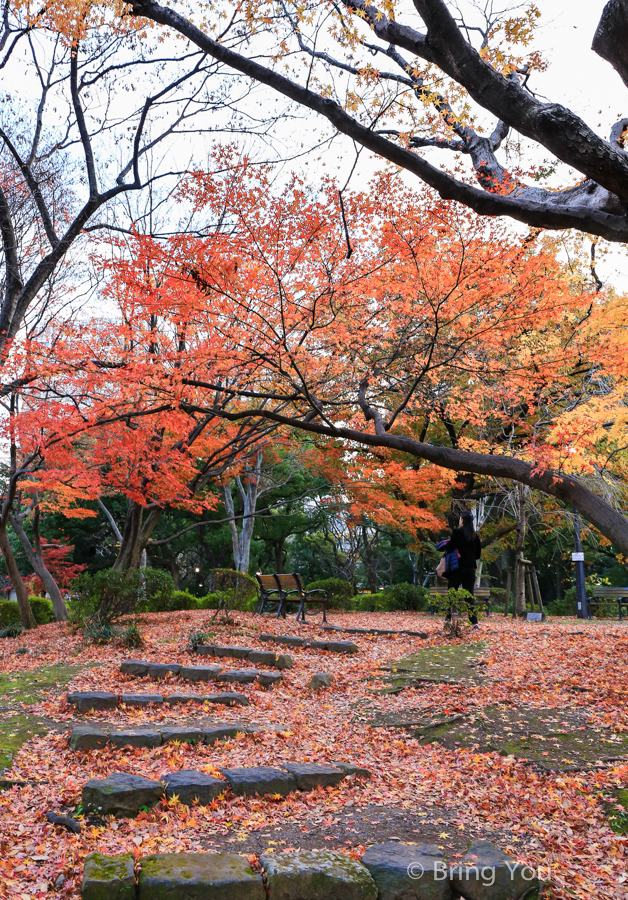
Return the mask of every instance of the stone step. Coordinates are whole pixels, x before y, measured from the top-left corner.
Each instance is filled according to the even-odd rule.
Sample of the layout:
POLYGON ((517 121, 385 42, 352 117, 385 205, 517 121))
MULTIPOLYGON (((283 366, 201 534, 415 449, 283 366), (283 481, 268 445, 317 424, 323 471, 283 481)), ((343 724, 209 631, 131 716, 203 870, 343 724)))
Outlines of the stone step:
MULTIPOLYGON (((121 663, 120 668, 121 673, 143 677, 147 677, 153 680, 161 680, 172 674, 184 680, 195 682, 205 682, 214 681, 218 682, 251 683, 255 681, 266 686, 274 686, 279 678, 270 679, 262 677, 263 673, 255 669, 225 670, 218 666, 180 666, 176 664, 155 664, 133 660, 128 660, 121 663)), ((256 665, 265 665, 282 670, 293 668, 293 659, 287 654, 276 654, 272 652, 260 651, 248 651, 248 660, 256 665)), ((145 697, 155 696, 137 694, 128 696, 145 697)), ((134 705, 141 705, 141 701, 137 701, 134 705)))
POLYGON ((153 854, 136 861, 131 853, 111 857, 94 852, 85 858, 81 900, 205 900, 266 900, 266 896, 280 900, 429 900, 448 900, 461 895, 469 900, 500 900, 537 896, 541 886, 533 868, 520 863, 489 842, 481 840, 471 845, 464 860, 449 864, 438 846, 426 844, 407 844, 395 841, 373 845, 366 850, 360 862, 340 852, 328 850, 307 850, 261 853, 259 860, 262 872, 254 872, 247 858, 236 854, 196 852, 153 854), (134 868, 140 869, 136 886, 134 868))
POLYGON ((76 706, 79 712, 88 712, 96 710, 104 710, 115 709, 122 705, 148 705, 149 703, 174 705, 192 702, 201 703, 209 702, 213 704, 228 705, 249 705, 249 700, 243 693, 228 691, 208 695, 175 693, 166 696, 160 695, 115 694, 95 691, 96 692, 67 692, 66 697, 68 703, 76 706))
MULTIPOLYGON (((271 642, 309 649, 323 650, 335 653, 352 655, 359 652, 359 648, 355 643, 348 641, 323 641, 283 635, 261 634, 258 639, 265 642, 271 642)), ((353 632, 362 632, 366 633, 366 629, 347 629, 353 632)), ((249 657, 254 663, 255 660, 249 657)))
POLYGON ((230 657, 240 659, 246 659, 256 665, 265 665, 282 670, 292 668, 294 664, 292 658, 287 654, 275 654, 271 652, 255 650, 251 648, 233 647, 223 647, 215 645, 200 645, 196 652, 202 655, 215 656, 221 658, 230 657))
POLYGON ((328 625, 324 625, 322 630, 353 634, 382 635, 382 636, 393 635, 400 635, 411 636, 426 639, 429 637, 428 633, 404 629, 385 629, 369 628, 347 627, 328 625))
POLYGON ((219 723, 214 725, 180 726, 167 725, 126 728, 104 725, 99 727, 85 726, 75 726, 69 736, 69 747, 73 750, 99 749, 110 743, 118 747, 130 746, 152 748, 164 743, 176 741, 190 743, 201 743, 212 744, 218 740, 234 737, 239 733, 247 734, 265 730, 261 726, 236 723, 219 723))
POLYGON ((224 768, 219 771, 225 780, 213 778, 195 770, 186 770, 166 773, 157 781, 126 773, 115 772, 103 779, 92 779, 82 788, 82 803, 84 812, 122 817, 135 817, 143 807, 153 806, 164 796, 176 795, 183 804, 191 805, 198 801, 204 805, 212 801, 229 788, 236 796, 277 795, 285 796, 298 790, 308 791, 337 784, 347 776, 341 769, 309 763, 287 763, 277 767, 256 767, 224 768))

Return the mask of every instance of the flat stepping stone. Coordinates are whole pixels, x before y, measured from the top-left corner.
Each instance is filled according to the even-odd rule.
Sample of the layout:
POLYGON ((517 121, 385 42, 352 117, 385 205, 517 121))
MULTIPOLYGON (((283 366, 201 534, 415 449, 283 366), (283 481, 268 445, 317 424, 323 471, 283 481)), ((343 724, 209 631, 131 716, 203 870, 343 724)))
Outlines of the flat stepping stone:
POLYGON ((336 642, 327 642, 327 648, 328 652, 331 652, 345 654, 354 654, 358 653, 359 649, 357 645, 349 641, 338 641, 336 642))
POLYGON ((138 900, 214 900, 266 900, 266 894, 261 874, 253 873, 247 858, 235 854, 180 853, 176 854, 156 854, 142 858, 138 887, 138 900))
POLYGON ((221 667, 211 666, 185 666, 180 669, 179 675, 182 679, 197 682, 206 681, 213 681, 222 671, 221 667))
POLYGON ((307 642, 307 648, 324 650, 328 650, 328 642, 315 640, 311 640, 307 642))
POLYGON ((101 749, 108 743, 109 734, 107 731, 89 726, 77 726, 72 729, 69 741, 70 750, 101 749))
POLYGON ((128 746, 142 748, 152 748, 161 745, 162 741, 162 737, 160 732, 152 729, 131 729, 127 730, 115 731, 110 732, 109 739, 113 745, 120 748, 128 746))
POLYGON ((297 790, 297 784, 293 775, 284 769, 265 767, 248 767, 246 768, 227 768, 221 770, 233 792, 237 796, 251 796, 268 794, 285 796, 297 790))
MULTIPOLYGON (((341 900, 377 900, 378 896, 377 887, 366 867, 342 853, 324 850, 314 850, 295 853, 262 853, 260 860, 267 877, 269 897, 277 900, 341 900)), ((403 895, 403 900, 408 900, 412 895, 403 895)), ((384 898, 380 895, 381 900, 392 900, 392 898, 384 898)))
POLYGON ((260 673, 254 669, 245 669, 243 670, 234 670, 223 672, 216 678, 216 681, 221 682, 246 684, 253 683, 257 678, 260 673))
POLYGON ((82 788, 82 805, 85 812, 90 812, 102 815, 113 815, 117 817, 136 817, 142 807, 151 807, 159 802, 164 792, 164 784, 160 781, 153 781, 141 776, 124 773, 114 773, 104 779, 92 779, 82 788))
POLYGON ((503 898, 522 898, 528 896, 535 896, 541 885, 531 868, 518 862, 511 856, 486 840, 478 840, 471 845, 462 861, 453 867, 451 879, 454 889, 470 900, 503 900, 503 898), (482 878, 482 872, 487 872, 488 878, 482 878))
POLYGON ((97 853, 91 853, 85 859, 81 896, 83 900, 135 900, 134 856, 130 853, 112 857, 97 853))
POLYGON ((204 729, 200 727, 198 728, 182 726, 176 726, 172 727, 163 727, 160 729, 162 742, 201 743, 204 741, 204 729))
POLYGON ((345 774, 345 776, 350 776, 354 775, 360 778, 369 779, 373 776, 370 770, 361 766, 343 761, 332 761, 331 765, 336 768, 341 769, 345 774))
POLYGON ((164 697, 160 694, 122 694, 120 697, 120 704, 128 706, 147 706, 151 704, 160 704, 164 702, 164 697))
POLYGON ((425 639, 429 637, 428 633, 411 630, 401 629, 387 629, 346 627, 326 625, 328 626, 323 626, 323 630, 354 634, 387 635, 404 635, 422 638, 425 639))
POLYGON ((230 657, 233 659, 248 659, 253 649, 252 647, 217 647, 211 644, 213 652, 210 655, 221 657, 230 657))
POLYGON ((207 698, 201 695, 192 693, 174 693, 164 697, 164 702, 170 705, 178 705, 192 702, 203 703, 207 698))
POLYGON ((79 712, 86 712, 94 710, 105 710, 117 708, 119 704, 119 695, 106 692, 74 692, 66 694, 68 702, 77 706, 79 712))
POLYGON ((289 646, 302 647, 306 644, 306 639, 297 636, 287 635, 283 635, 263 634, 258 637, 259 641, 272 642, 289 646))
POLYGON ((234 737, 239 733, 245 733, 245 727, 227 725, 223 726, 208 727, 203 729, 203 738, 205 743, 210 745, 219 740, 234 737))
POLYGON ((380 900, 395 900, 399 898, 410 900, 451 900, 452 896, 451 884, 448 877, 448 867, 439 848, 435 845, 419 844, 409 844, 392 841, 368 847, 362 858, 362 865, 368 869, 377 887, 380 900))
POLYGON ((249 701, 246 695, 236 692, 224 692, 216 694, 207 695, 203 698, 205 701, 216 704, 233 706, 238 705, 245 706, 249 706, 249 701))
POLYGON ((149 677, 154 680, 159 680, 167 677, 169 674, 178 675, 180 671, 181 667, 179 664, 152 664, 149 668, 148 673, 149 677))
POLYGON ((227 789, 227 783, 220 779, 205 774, 196 770, 183 770, 165 774, 161 779, 165 786, 166 797, 169 799, 176 795, 181 804, 191 806, 196 803, 205 806, 212 802, 227 789))
POLYGON ((341 782, 346 777, 346 773, 340 769, 311 763, 285 763, 281 766, 293 775, 297 783, 299 790, 306 791, 314 790, 320 787, 324 787, 333 786, 341 782))
POLYGON ((283 676, 280 672, 278 673, 260 673, 258 677, 258 683, 262 686, 269 687, 273 687, 282 681, 283 676))
POLYGON ((265 665, 273 668, 276 664, 277 660, 276 654, 271 651, 261 651, 253 650, 248 657, 249 661, 255 665, 265 665))
POLYGON ((281 670, 293 668, 294 664, 293 658, 287 654, 279 654, 276 658, 275 667, 281 670))
POLYGON ((120 668, 121 673, 137 676, 144 676, 148 675, 149 670, 153 663, 136 660, 126 660, 121 663, 120 668))

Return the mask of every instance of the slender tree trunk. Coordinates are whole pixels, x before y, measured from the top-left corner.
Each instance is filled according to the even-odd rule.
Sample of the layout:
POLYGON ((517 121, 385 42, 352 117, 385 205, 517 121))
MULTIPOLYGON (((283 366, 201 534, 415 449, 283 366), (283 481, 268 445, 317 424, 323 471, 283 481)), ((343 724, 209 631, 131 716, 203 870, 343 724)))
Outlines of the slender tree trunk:
POLYGON ((283 538, 274 543, 275 559, 275 565, 277 573, 283 573, 284 560, 283 562, 284 553, 283 551, 285 539, 283 538))
POLYGON ((516 502, 517 518, 516 541, 516 557, 518 561, 517 570, 517 578, 515 586, 515 609, 518 616, 524 617, 526 613, 525 574, 525 567, 521 562, 524 558, 524 551, 526 531, 525 487, 520 484, 516 484, 516 502))
POLYGON ((32 629, 37 627, 37 623, 34 617, 28 598, 28 592, 25 586, 18 568, 8 537, 5 524, 0 523, 0 549, 4 558, 9 577, 16 592, 18 606, 22 623, 26 629, 32 629))
POLYGON ((246 489, 238 475, 235 480, 243 503, 243 516, 241 529, 238 533, 235 517, 235 511, 230 483, 223 485, 223 496, 231 532, 234 561, 234 568, 238 571, 248 573, 250 562, 250 550, 255 522, 255 513, 259 491, 262 460, 262 454, 260 450, 256 455, 254 465, 245 469, 246 477, 246 489))
MULTIPOLYGON (((44 561, 41 543, 39 539, 37 523, 35 517, 33 523, 35 531, 35 548, 31 543, 18 516, 11 516, 10 520, 12 527, 19 539, 33 569, 43 583, 53 605, 56 621, 61 622, 67 621, 69 617, 66 605, 58 585, 54 577, 47 568, 44 561)), ((38 516, 37 508, 34 515, 38 516)))

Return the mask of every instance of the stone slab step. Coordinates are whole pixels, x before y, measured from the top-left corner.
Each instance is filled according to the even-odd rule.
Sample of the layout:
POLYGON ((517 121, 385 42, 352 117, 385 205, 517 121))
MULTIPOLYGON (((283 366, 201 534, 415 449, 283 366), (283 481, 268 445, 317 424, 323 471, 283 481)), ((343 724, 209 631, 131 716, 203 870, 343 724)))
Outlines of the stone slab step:
POLYGON ((329 625, 325 625, 322 630, 329 631, 333 631, 351 634, 386 635, 406 635, 426 639, 429 637, 428 633, 411 630, 401 629, 388 629, 345 627, 329 625))
POLYGON ((198 802, 205 804, 213 801, 229 787, 236 796, 275 795, 285 796, 298 790, 308 791, 337 784, 346 776, 340 769, 312 764, 286 763, 280 767, 254 767, 224 768, 219 771, 225 780, 213 778, 195 770, 186 770, 165 773, 160 779, 155 781, 127 773, 116 772, 103 779, 92 778, 82 789, 82 805, 86 813, 124 817, 135 817, 142 808, 155 805, 164 795, 169 796, 176 794, 181 802, 188 805, 198 802))
MULTIPOLYGON (((283 635, 261 634, 258 639, 265 642, 273 642, 297 647, 323 650, 341 654, 354 654, 359 652, 359 648, 355 643, 348 641, 323 641, 283 635)), ((249 657, 253 662, 257 662, 253 657, 249 657)), ((360 632, 360 629, 353 629, 354 632, 360 632)), ((366 633, 366 629, 361 631, 366 633)))
MULTIPOLYGON (((120 668, 121 673, 135 675, 142 677, 148 677, 154 680, 162 680, 171 674, 188 681, 197 682, 205 682, 214 681, 218 682, 251 683, 255 681, 272 687, 277 680, 260 681, 259 676, 264 674, 255 669, 225 670, 218 666, 180 666, 176 664, 153 664, 132 660, 122 661, 120 668)), ((293 660, 289 655, 263 651, 247 651, 249 655, 249 660, 257 665, 267 665, 282 670, 293 667, 293 660)), ((144 697, 150 697, 151 695, 136 694, 127 696, 144 697)), ((141 701, 137 701, 134 705, 141 705, 141 701)))
POLYGON ((535 896, 541 888, 532 868, 519 863, 488 841, 478 841, 471 845, 465 858, 450 866, 437 846, 389 841, 368 848, 359 862, 342 853, 326 850, 262 852, 259 861, 263 873, 253 872, 247 858, 236 854, 192 852, 150 855, 136 861, 130 853, 112 856, 93 853, 85 858, 81 900, 251 900, 328 900, 449 900, 461 894, 469 900, 503 900, 535 896), (134 881, 134 864, 139 870, 138 885, 134 881))
POLYGON ((240 733, 247 734, 265 730, 262 726, 239 723, 219 723, 214 725, 162 726, 151 726, 123 729, 105 725, 100 727, 84 726, 75 726, 70 733, 69 740, 70 749, 75 750, 100 749, 110 743, 118 747, 132 746, 150 748, 158 746, 163 743, 177 741, 181 743, 201 743, 212 744, 219 740, 234 737, 240 733))
POLYGON ((256 665, 267 665, 281 670, 293 667, 293 659, 287 654, 281 654, 277 655, 271 652, 255 650, 251 648, 233 647, 224 647, 213 645, 200 645, 196 652, 202 655, 215 656, 221 658, 230 657, 240 659, 246 659, 256 665))
POLYGON ((174 693, 166 696, 160 695, 139 695, 125 694, 121 695, 103 692, 67 692, 66 697, 68 703, 76 706, 79 712, 88 712, 96 710, 106 710, 118 708, 121 704, 130 705, 146 705, 150 703, 174 705, 192 702, 201 703, 209 702, 213 704, 228 705, 249 705, 249 701, 246 695, 231 691, 219 692, 221 693, 203 695, 195 694, 174 693))

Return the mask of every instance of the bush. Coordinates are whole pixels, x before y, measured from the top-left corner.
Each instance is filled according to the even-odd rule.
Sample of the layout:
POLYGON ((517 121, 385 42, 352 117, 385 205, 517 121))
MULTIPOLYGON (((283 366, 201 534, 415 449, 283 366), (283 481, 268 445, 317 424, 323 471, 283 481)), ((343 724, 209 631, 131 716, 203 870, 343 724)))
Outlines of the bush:
POLYGON ((428 609, 429 601, 429 590, 421 586, 418 586, 407 583, 399 583, 388 588, 383 592, 390 601, 389 610, 416 611, 428 609))
POLYGON ((218 596, 217 614, 222 611, 226 623, 230 621, 230 612, 236 610, 245 610, 254 602, 257 596, 257 582, 249 575, 235 570, 227 569, 215 569, 210 571, 209 580, 211 592, 218 596))
POLYGON ((50 599, 39 596, 30 596, 29 600, 35 619, 38 624, 46 624, 55 621, 55 617, 53 605, 50 599))
POLYGON ((328 593, 327 602, 327 608, 332 609, 350 609, 350 601, 353 595, 353 588, 350 582, 337 578, 329 578, 312 582, 306 586, 306 591, 317 590, 328 593))
POLYGON ((0 638, 13 638, 17 637, 24 631, 24 627, 21 622, 17 622, 10 625, 0 630, 0 638))
MULTIPOLYGON (((576 616, 577 611, 576 586, 572 586, 566 590, 563 598, 552 600, 546 607, 546 611, 549 615, 558 616, 576 616)), ((590 593, 587 585, 587 596, 590 593)))
POLYGON ((201 608, 200 603, 202 598, 198 598, 187 591, 177 591, 175 590, 172 595, 169 605, 169 609, 173 611, 192 610, 201 608))
POLYGON ((202 598, 197 598, 198 602, 198 608, 203 609, 209 609, 216 610, 219 608, 221 597, 223 595, 216 593, 209 593, 202 598))
POLYGON ((136 622, 131 623, 118 634, 118 640, 122 646, 131 649, 137 649, 144 646, 144 641, 140 630, 136 622))
POLYGON ((101 570, 93 575, 83 574, 73 582, 74 599, 71 604, 71 619, 81 624, 89 620, 97 620, 103 623, 109 623, 122 616, 145 611, 168 611, 174 591, 174 583, 170 574, 158 569, 147 568, 140 570, 131 570, 124 572, 113 569, 101 570))
POLYGON ((0 627, 7 627, 21 622, 18 605, 16 601, 2 600, 0 603, 0 627))
POLYGON ((362 612, 382 612, 390 610, 391 598, 386 595, 384 591, 374 594, 365 594, 354 597, 350 602, 352 609, 362 612))
POLYGON ((238 601, 243 604, 257 596, 257 581, 251 576, 233 569, 218 568, 210 571, 207 581, 211 593, 218 593, 223 594, 230 593, 238 596, 238 601))
MULTIPOLYGON (((38 596, 31 596, 29 600, 37 624, 45 624, 55 621, 54 611, 52 603, 49 599, 38 596)), ((18 605, 16 601, 2 600, 0 603, 0 628, 6 627, 21 622, 21 619, 18 605)))

